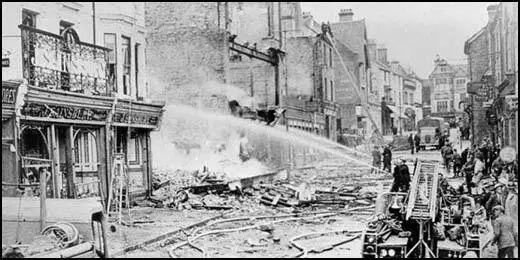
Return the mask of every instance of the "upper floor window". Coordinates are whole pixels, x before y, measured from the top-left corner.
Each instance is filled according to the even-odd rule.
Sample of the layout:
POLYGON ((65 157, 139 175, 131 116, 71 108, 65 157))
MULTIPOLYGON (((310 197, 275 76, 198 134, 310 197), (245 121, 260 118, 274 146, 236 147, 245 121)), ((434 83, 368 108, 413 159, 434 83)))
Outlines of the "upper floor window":
POLYGON ((61 20, 63 21, 60 21, 59 26, 59 30, 60 36, 64 30, 68 28, 73 26, 75 24, 65 21, 61 20))
POLYGON ((36 28, 36 19, 37 13, 24 9, 22 12, 22 23, 23 25, 36 28))
POLYGON ((107 49, 108 48, 112 50, 108 53, 108 77, 109 85, 112 86, 114 91, 117 91, 117 57, 116 36, 116 33, 105 33, 104 36, 104 45, 107 49))
POLYGON ((334 66, 332 64, 332 48, 329 48, 329 63, 330 67, 334 66))
POLYGON ((131 51, 130 38, 128 37, 122 36, 122 43, 123 65, 123 94, 126 95, 130 95, 130 89, 131 83, 130 79, 131 69, 131 51))

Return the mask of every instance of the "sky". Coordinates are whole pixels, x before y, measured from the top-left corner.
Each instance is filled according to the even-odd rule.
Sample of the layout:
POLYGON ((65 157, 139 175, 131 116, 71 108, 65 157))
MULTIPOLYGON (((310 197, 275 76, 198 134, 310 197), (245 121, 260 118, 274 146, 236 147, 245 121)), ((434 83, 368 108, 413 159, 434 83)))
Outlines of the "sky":
POLYGON ((354 20, 365 19, 367 26, 367 35, 369 39, 375 39, 378 44, 384 44, 388 50, 388 56, 390 60, 398 60, 404 66, 409 66, 421 77, 426 79, 433 70, 433 60, 437 54, 452 64, 467 64, 466 56, 463 51, 465 41, 484 26, 488 22, 487 6, 493 4, 499 4, 494 2, 462 2, 458 3, 448 2, 418 2, 414 3, 396 2, 301 2, 302 11, 311 13, 317 22, 339 22, 338 13, 340 9, 351 9, 354 13, 354 20))

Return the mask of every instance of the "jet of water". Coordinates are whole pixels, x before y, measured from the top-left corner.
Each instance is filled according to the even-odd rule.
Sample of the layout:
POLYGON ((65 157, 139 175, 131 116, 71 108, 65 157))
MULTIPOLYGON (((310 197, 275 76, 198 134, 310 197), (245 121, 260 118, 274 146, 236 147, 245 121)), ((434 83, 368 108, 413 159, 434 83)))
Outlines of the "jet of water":
MULTIPOLYGON (((372 170, 372 165, 362 160, 357 159, 344 152, 351 150, 345 147, 340 147, 343 151, 336 150, 340 145, 324 138, 318 138, 310 134, 303 131, 297 131, 293 129, 286 131, 284 127, 268 127, 263 124, 260 124, 254 121, 238 118, 233 116, 195 108, 189 106, 172 104, 166 108, 169 119, 174 120, 197 120, 203 122, 209 122, 213 125, 222 127, 231 128, 238 130, 244 129, 253 134, 264 134, 276 140, 287 142, 294 145, 299 145, 311 148, 345 159, 350 162, 366 166, 372 170)), ((161 140, 163 142, 168 140, 161 140)))

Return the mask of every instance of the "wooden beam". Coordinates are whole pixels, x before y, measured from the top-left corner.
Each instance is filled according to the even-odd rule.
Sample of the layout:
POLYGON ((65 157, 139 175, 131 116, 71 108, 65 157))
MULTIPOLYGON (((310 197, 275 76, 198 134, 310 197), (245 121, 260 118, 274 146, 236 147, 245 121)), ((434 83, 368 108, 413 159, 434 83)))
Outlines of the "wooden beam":
POLYGON ((74 165, 74 142, 73 138, 74 134, 73 131, 73 127, 71 124, 66 131, 65 147, 67 175, 67 188, 68 198, 74 198, 75 196, 75 191, 74 184, 75 180, 74 165))
POLYGON ((47 177, 43 170, 40 173, 40 232, 42 232, 46 225, 47 212, 46 199, 46 177, 47 177))
POLYGON ((59 154, 58 145, 56 137, 56 128, 54 124, 51 124, 50 129, 50 140, 52 155, 52 160, 53 160, 51 168, 54 189, 54 198, 61 198, 61 191, 60 193, 61 187, 61 178, 58 178, 59 168, 59 154))
POLYGON ((233 42, 229 42, 229 46, 230 50, 235 51, 239 53, 247 56, 251 58, 253 58, 267 62, 272 64, 273 65, 277 65, 279 60, 275 57, 277 56, 272 56, 252 48, 247 47, 243 45, 233 42))

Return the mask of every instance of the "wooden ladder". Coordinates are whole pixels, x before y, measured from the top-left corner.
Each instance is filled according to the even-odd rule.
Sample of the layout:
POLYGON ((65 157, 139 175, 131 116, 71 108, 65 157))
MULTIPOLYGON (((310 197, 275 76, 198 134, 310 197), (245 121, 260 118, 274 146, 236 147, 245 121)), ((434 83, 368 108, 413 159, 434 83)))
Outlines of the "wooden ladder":
POLYGON ((110 219, 111 218, 115 217, 119 225, 122 221, 122 213, 123 199, 128 210, 130 208, 129 193, 129 181, 128 170, 125 163, 124 154, 118 153, 114 154, 112 166, 112 173, 111 180, 109 188, 110 189, 107 204, 107 213, 110 219))

